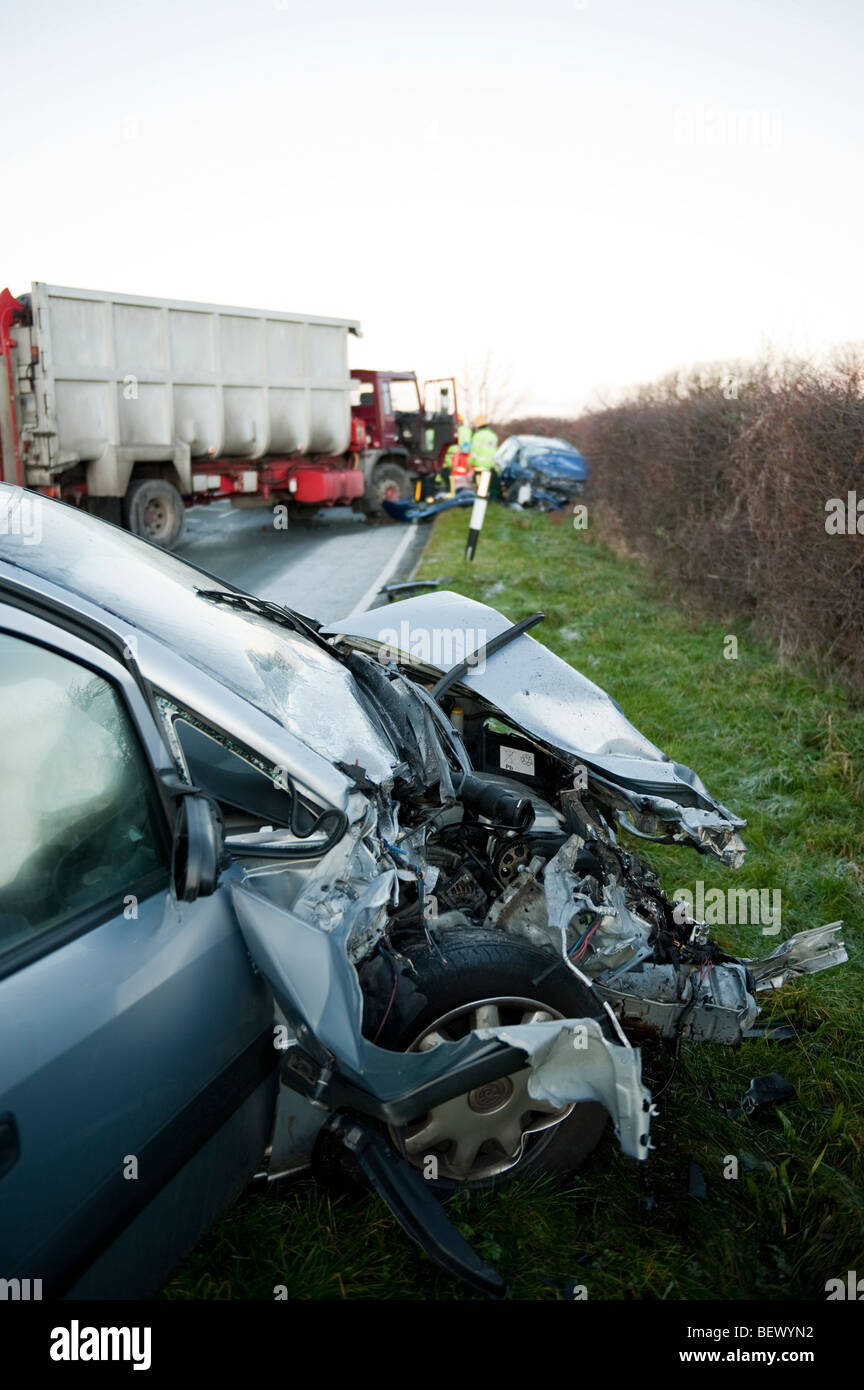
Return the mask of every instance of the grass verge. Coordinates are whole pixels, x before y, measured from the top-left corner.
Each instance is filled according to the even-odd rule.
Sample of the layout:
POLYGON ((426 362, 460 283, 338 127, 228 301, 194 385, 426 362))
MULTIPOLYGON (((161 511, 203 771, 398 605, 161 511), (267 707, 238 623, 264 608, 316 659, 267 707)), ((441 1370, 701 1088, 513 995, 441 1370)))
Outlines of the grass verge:
MULTIPOLYGON (((792 1042, 747 1041, 737 1050, 687 1044, 662 1096, 652 1134, 656 1150, 638 1170, 609 1135, 566 1190, 541 1179, 500 1193, 457 1198, 449 1207, 464 1235, 503 1271, 518 1298, 542 1299, 563 1297, 570 1282, 586 1285, 590 1299, 824 1299, 826 1280, 864 1269, 864 1195, 860 1186, 864 1137, 864 990, 860 950, 864 920, 864 716, 839 688, 780 667, 768 648, 751 640, 747 629, 687 617, 652 585, 637 562, 621 558, 593 537, 539 515, 492 507, 472 566, 463 561, 467 517, 458 511, 438 519, 420 574, 452 576, 447 586, 487 602, 515 620, 541 608, 547 619, 533 634, 617 698, 630 719, 670 756, 697 769, 714 795, 747 819, 748 859, 736 874, 687 850, 659 848, 647 854, 669 893, 679 887, 768 887, 782 890, 782 935, 844 917, 851 963, 763 998, 766 1019, 794 1026, 792 1042), (778 1070, 796 1087, 796 1099, 750 1120, 735 1111, 751 1076, 778 1070), (706 1196, 691 1196, 692 1165, 701 1170, 706 1196), (737 659, 727 659, 730 635, 738 638, 737 659)), ((163 1293, 170 1299, 271 1299, 277 1284, 292 1298, 444 1299, 470 1297, 419 1254, 378 1199, 331 1198, 304 1179, 244 1194, 181 1266, 163 1293)), ((738 954, 762 954, 776 942, 753 927, 718 927, 714 934, 738 954)), ((650 1083, 657 1092, 670 1075, 669 1057, 657 1047, 644 1053, 650 1083)))

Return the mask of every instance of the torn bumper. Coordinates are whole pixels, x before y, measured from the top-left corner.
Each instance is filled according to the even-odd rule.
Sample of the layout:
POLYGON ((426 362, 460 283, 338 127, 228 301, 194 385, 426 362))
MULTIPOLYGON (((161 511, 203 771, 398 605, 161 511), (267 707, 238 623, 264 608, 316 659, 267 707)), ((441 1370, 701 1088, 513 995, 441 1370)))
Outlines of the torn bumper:
POLYGON ((650 1119, 654 1112, 649 1093, 641 1083, 641 1062, 639 1050, 608 1039, 595 1019, 550 1022, 477 1030, 479 1038, 494 1038, 526 1053, 531 1071, 527 1089, 532 1098, 559 1107, 586 1101, 597 1101, 611 1116, 622 1152, 636 1159, 645 1159, 650 1147, 649 1137, 650 1119))
POLYGON ((778 988, 792 977, 816 973, 847 961, 848 955, 844 943, 837 937, 843 926, 842 920, 797 933, 780 944, 767 957, 742 959, 740 963, 748 969, 758 990, 778 988))

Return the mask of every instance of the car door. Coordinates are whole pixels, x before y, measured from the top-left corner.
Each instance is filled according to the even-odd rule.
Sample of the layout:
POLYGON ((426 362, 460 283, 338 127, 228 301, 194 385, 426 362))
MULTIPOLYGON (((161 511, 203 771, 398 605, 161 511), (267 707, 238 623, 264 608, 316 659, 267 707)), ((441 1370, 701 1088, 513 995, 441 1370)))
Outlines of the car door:
POLYGON ((173 768, 146 699, 123 658, 34 614, 0 606, 0 907, 0 1280, 40 1280, 43 1296, 139 1297, 151 1293, 220 1207, 260 1164, 269 1136, 276 1085, 272 1000, 262 980, 250 967, 224 882, 212 896, 181 904, 170 892, 171 814, 159 778, 173 768))

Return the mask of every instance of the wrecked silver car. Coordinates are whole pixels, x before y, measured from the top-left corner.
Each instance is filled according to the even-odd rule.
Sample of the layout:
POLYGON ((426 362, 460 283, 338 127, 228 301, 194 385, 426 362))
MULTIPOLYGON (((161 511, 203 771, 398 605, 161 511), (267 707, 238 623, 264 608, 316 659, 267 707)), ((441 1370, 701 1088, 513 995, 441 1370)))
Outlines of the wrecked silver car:
POLYGON ((0 628, 43 643, 61 632, 123 677, 173 838, 172 887, 159 911, 179 922, 204 898, 227 902, 258 981, 268 987, 273 1068, 279 1077, 263 1164, 270 1178, 336 1161, 371 1183, 433 1257, 486 1293, 501 1293, 503 1284, 450 1227, 433 1193, 500 1182, 530 1171, 569 1171, 597 1145, 610 1118, 621 1150, 637 1161, 649 1154, 652 1099, 642 1080, 639 1042, 654 1036, 736 1044, 755 1023, 758 991, 846 960, 837 923, 800 932, 760 961, 730 957, 664 890, 629 840, 686 845, 735 868, 743 861, 742 821, 712 797, 698 776, 651 744, 605 693, 528 634, 542 614, 515 624, 493 609, 451 592, 425 594, 325 626, 222 583, 142 541, 59 504, 42 502, 38 533, 12 524, 23 493, 4 488, 8 524, 0 541, 0 628))

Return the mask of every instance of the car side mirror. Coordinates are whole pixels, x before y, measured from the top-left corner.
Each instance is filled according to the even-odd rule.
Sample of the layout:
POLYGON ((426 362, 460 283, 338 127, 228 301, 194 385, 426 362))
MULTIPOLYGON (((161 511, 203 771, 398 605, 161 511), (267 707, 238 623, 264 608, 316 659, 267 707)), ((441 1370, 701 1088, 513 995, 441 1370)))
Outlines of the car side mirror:
POLYGON ((222 816, 216 803, 210 798, 198 792, 180 797, 175 820, 172 856, 172 885, 178 901, 192 902, 201 897, 211 895, 216 889, 220 872, 229 861, 224 840, 222 816))

